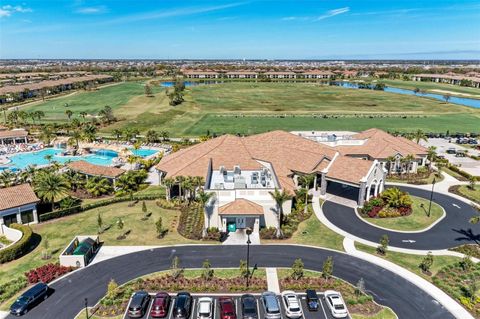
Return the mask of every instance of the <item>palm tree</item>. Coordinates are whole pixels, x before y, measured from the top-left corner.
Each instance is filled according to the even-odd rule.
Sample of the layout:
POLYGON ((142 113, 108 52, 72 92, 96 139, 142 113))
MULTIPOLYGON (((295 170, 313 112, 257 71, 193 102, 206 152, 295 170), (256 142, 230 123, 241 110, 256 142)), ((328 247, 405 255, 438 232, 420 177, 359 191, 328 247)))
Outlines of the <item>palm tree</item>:
POLYGON ((171 194, 171 187, 175 184, 175 180, 172 178, 167 178, 163 179, 163 184, 166 188, 166 199, 169 200, 170 200, 171 194))
POLYGON ((88 124, 90 125, 86 125, 83 129, 82 135, 84 140, 90 143, 94 141, 96 138, 96 133, 97 129, 94 125, 88 124))
POLYGON ((276 203, 278 209, 277 216, 278 226, 276 234, 276 237, 279 238, 283 236, 283 233, 281 229, 283 218, 283 204, 292 198, 292 196, 288 194, 285 190, 279 191, 276 187, 273 192, 269 191, 269 193, 276 203))
POLYGON ((10 170, 3 170, 0 174, 0 183, 2 186, 3 187, 8 187, 12 186, 16 184, 16 174, 14 173, 10 170))
POLYGON ((70 186, 68 182, 63 175, 54 172, 44 171, 37 174, 34 183, 34 188, 35 192, 40 199, 45 202, 51 203, 53 212, 55 202, 59 201, 69 195, 70 186))
POLYGON ((415 140, 417 144, 419 144, 421 140, 427 141, 427 138, 426 133, 419 129, 411 134, 411 139, 415 140))
POLYGON ((475 188, 477 180, 476 176, 470 176, 469 179, 469 183, 468 187, 472 190, 475 190, 475 188))
POLYGON ((153 143, 158 141, 159 137, 158 133, 154 130, 148 130, 145 136, 148 143, 153 143))
POLYGON ((67 116, 69 121, 70 121, 73 114, 73 111, 72 111, 68 109, 68 110, 65 111, 65 113, 67 116))
POLYGON ((44 159, 48 161, 50 163, 52 162, 53 156, 52 154, 48 154, 44 156, 44 159))
POLYGON ((477 215, 473 217, 470 218, 469 222, 473 224, 478 224, 480 221, 480 207, 472 203, 472 207, 477 211, 477 215))
POLYGON ((19 173, 19 178, 22 183, 31 183, 36 173, 36 169, 35 165, 29 165, 19 173))
POLYGON ((210 228, 210 216, 207 212, 206 209, 206 205, 210 200, 211 198, 215 196, 215 193, 211 192, 204 192, 203 190, 199 192, 197 198, 200 204, 203 208, 208 217, 208 223, 207 228, 210 228))
POLYGON ((122 135, 123 134, 121 130, 117 129, 114 129, 112 132, 112 133, 115 137, 117 142, 121 141, 120 140, 120 138, 122 135))
POLYGON ((85 120, 85 119, 88 114, 87 112, 83 111, 79 113, 80 115, 83 119, 84 122, 85 120))
POLYGON ((388 164, 388 173, 392 173, 392 170, 395 165, 396 159, 394 156, 390 156, 386 158, 386 160, 388 164))
POLYGON ((192 198, 193 189, 194 189, 193 181, 192 177, 188 176, 184 178, 184 179, 181 186, 185 191, 185 198, 189 200, 187 201, 190 202, 192 198))
POLYGON ((56 137, 55 136, 50 126, 44 126, 42 129, 41 133, 40 138, 46 145, 49 145, 51 142, 52 138, 56 137))
POLYGON ((304 209, 305 213, 307 211, 308 199, 308 191, 310 188, 310 184, 311 186, 313 182, 314 184, 315 176, 314 174, 307 174, 305 175, 300 176, 300 182, 305 189, 307 190, 305 193, 305 205, 304 209))
POLYGON ((69 144, 73 146, 77 146, 76 147, 77 150, 79 147, 79 141, 81 141, 83 137, 80 131, 76 130, 71 133, 71 137, 69 138, 68 143, 69 144))
POLYGON ((114 190, 109 180, 105 178, 95 177, 88 179, 85 186, 85 187, 88 193, 89 193, 95 197, 97 197, 101 195, 110 193, 114 190))
POLYGON ((410 196, 406 193, 395 187, 391 188, 389 188, 385 190, 382 194, 382 199, 386 202, 388 206, 395 208, 397 208, 406 206, 410 206, 412 203, 410 196))
POLYGON ((427 154, 427 158, 429 161, 429 167, 431 168, 432 163, 437 159, 436 147, 435 146, 431 146, 429 147, 428 148, 427 154))
POLYGON ((166 141, 169 137, 169 133, 166 131, 161 131, 160 135, 161 135, 163 141, 166 141))
POLYGON ((181 200, 182 198, 182 187, 185 180, 185 177, 181 176, 177 176, 175 179, 175 182, 178 184, 179 188, 179 196, 181 200))

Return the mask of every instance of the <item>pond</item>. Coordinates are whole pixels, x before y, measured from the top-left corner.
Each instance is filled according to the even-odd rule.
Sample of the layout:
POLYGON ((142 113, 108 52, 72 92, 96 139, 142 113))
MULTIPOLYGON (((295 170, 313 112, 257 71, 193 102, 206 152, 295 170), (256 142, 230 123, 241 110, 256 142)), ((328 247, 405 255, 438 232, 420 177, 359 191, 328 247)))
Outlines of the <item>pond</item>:
MULTIPOLYGON (((431 98, 442 101, 445 101, 444 95, 440 94, 430 93, 415 93, 415 91, 407 89, 403 89, 395 87, 385 86, 384 92, 394 93, 408 95, 413 95, 421 97, 426 97, 431 98)), ((451 95, 448 101, 450 103, 462 105, 476 108, 480 108, 480 99, 476 99, 463 97, 459 97, 451 95)), ((342 81, 340 82, 331 82, 331 84, 341 86, 346 88, 355 89, 359 89, 359 84, 354 82, 342 81)))

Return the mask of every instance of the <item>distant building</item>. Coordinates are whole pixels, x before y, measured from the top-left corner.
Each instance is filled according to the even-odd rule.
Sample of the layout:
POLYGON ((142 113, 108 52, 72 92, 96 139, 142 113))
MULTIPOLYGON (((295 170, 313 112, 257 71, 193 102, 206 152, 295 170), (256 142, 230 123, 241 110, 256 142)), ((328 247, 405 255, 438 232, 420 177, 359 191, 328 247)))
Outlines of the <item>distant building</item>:
POLYGON ((184 76, 190 79, 215 79, 220 78, 220 73, 215 71, 198 71, 188 70, 183 72, 184 76))
POLYGON ((230 71, 232 72, 227 72, 225 73, 225 77, 231 79, 254 79, 258 78, 258 72, 252 71, 230 71))
MULTIPOLYGON (((480 88, 480 76, 476 76, 460 75, 452 73, 448 73, 446 74, 417 74, 412 76, 412 81, 429 81, 439 83, 443 83, 455 85, 468 84, 464 86, 469 86, 477 88, 480 88)), ((473 75, 475 74, 470 74, 473 75)))
POLYGON ((274 79, 293 79, 297 78, 297 74, 295 72, 289 71, 275 71, 271 72, 265 72, 264 74, 267 78, 274 79))
POLYGON ((38 223, 38 216, 36 206, 39 200, 32 188, 29 184, 23 184, 15 186, 0 188, 0 227, 4 224, 8 227, 10 224, 15 223, 21 224, 38 223))
POLYGON ((12 129, 14 130, 3 129, 1 129, 5 127, 1 127, 0 130, 0 145, 27 143, 28 141, 28 132, 24 129, 12 129))
POLYGON ((308 71, 301 73, 305 79, 329 79, 335 76, 335 73, 334 73, 330 71, 314 70, 312 71, 308 71))
POLYGON ((88 177, 97 177, 106 178, 110 180, 114 186, 116 181, 121 175, 125 173, 125 170, 119 168, 99 165, 96 165, 82 160, 80 161, 76 161, 68 163, 67 166, 69 170, 76 172, 85 176, 88 181, 88 177))

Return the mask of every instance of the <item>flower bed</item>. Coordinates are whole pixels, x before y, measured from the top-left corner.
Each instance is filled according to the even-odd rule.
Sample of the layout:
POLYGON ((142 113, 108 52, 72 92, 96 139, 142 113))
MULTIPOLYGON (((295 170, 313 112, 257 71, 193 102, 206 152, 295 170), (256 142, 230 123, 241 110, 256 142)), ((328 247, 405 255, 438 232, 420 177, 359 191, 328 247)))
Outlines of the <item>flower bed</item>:
POLYGON ((300 202, 295 207, 290 214, 285 216, 285 220, 282 226, 283 238, 276 238, 276 228, 274 227, 262 228, 260 231, 260 235, 261 239, 289 239, 298 228, 298 225, 303 221, 307 219, 313 214, 313 210, 312 205, 308 205, 306 212, 305 209, 304 204, 300 202))
MULTIPOLYGON (((163 274, 161 275, 145 278, 140 278, 123 286, 117 288, 116 293, 110 297, 104 297, 101 301, 92 311, 99 316, 114 316, 121 315, 124 311, 128 303, 129 298, 135 291, 142 290, 154 293, 160 291, 177 292, 181 291, 213 293, 232 293, 236 292, 247 291, 246 283, 245 279, 240 277, 228 278, 222 278, 214 277, 210 280, 206 280, 200 277, 190 278, 180 277, 176 278, 169 274, 163 274)), ((250 279, 248 291, 257 292, 261 292, 267 290, 267 283, 264 278, 254 277, 250 279)))
POLYGON ((371 198, 369 201, 365 202, 363 208, 361 209, 361 213, 364 217, 375 218, 388 218, 406 216, 410 215, 412 212, 412 200, 408 194, 399 190, 398 188, 391 188, 384 191, 383 193, 376 197, 371 198))
POLYGON ((57 264, 50 263, 31 270, 25 273, 25 275, 29 284, 39 283, 37 282, 49 283, 55 279, 60 277, 67 273, 75 269, 72 267, 68 267, 57 264))

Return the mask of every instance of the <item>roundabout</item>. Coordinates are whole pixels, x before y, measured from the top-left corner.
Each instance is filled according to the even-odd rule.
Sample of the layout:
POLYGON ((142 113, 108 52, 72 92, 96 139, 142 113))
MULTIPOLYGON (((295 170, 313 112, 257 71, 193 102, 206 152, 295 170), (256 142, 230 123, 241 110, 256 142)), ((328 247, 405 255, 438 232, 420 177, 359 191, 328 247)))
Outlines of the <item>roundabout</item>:
MULTIPOLYGON (((480 224, 474 225, 469 223, 469 219, 477 214, 476 210, 466 203, 448 195, 434 192, 432 201, 444 208, 446 215, 440 221, 424 231, 416 232, 403 232, 381 228, 366 222, 358 216, 353 208, 329 201, 323 203, 323 214, 328 221, 342 231, 348 233, 354 237, 374 243, 378 243, 381 236, 385 234, 388 235, 390 241, 389 246, 399 248, 415 250, 440 250, 452 248, 466 244, 476 244, 480 239, 480 224)), ((401 186, 397 186, 402 190, 407 192, 414 196, 428 199, 430 196, 430 192, 425 190, 411 187, 401 186)))
MULTIPOLYGON (((213 267, 237 267, 240 259, 246 252, 244 247, 238 246, 224 246, 193 245, 189 246, 175 246, 149 249, 109 259, 89 266, 68 275, 50 285, 54 291, 52 296, 33 309, 23 317, 40 319, 55 318, 74 318, 84 306, 84 300, 88 297, 89 305, 93 305, 105 295, 107 284, 112 279, 121 284, 141 276, 155 272, 169 269, 172 258, 176 256, 180 258, 182 267, 189 268, 196 268, 201 267, 203 260, 209 259, 213 267)), ((325 249, 293 245, 260 245, 250 247, 250 257, 252 262, 257 263, 259 267, 290 267, 296 258, 301 258, 305 264, 305 268, 321 272, 322 264, 328 256, 332 256, 335 264, 333 274, 354 285, 362 277, 365 282, 367 292, 373 296, 378 303, 389 307, 401 318, 454 318, 454 316, 443 307, 427 293, 405 279, 390 271, 363 260, 346 254, 325 249)))

